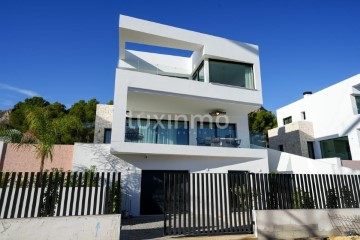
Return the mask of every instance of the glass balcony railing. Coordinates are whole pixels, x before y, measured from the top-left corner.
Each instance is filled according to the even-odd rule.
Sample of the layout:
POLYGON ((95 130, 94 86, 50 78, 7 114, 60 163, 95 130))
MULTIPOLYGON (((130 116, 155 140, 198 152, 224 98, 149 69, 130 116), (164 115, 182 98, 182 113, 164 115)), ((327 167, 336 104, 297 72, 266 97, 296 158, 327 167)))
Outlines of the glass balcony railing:
POLYGON ((167 76, 179 78, 188 79, 190 78, 190 70, 188 69, 158 64, 154 64, 141 60, 120 60, 119 65, 120 68, 122 68, 126 69, 158 75, 167 76))
POLYGON ((266 148, 267 146, 266 135, 263 133, 250 132, 250 147, 253 148, 266 148))
POLYGON ((180 133, 178 132, 169 134, 165 132, 155 133, 141 133, 141 130, 132 128, 127 128, 125 135, 125 142, 142 143, 162 144, 177 145, 201 146, 218 147, 239 148, 241 144, 241 139, 229 137, 197 137, 196 142, 192 143, 189 142, 189 138, 188 133, 180 133))
POLYGON ((262 148, 266 147, 266 139, 264 133, 250 133, 250 139, 245 139, 243 142, 242 139, 237 137, 236 124, 230 123, 231 124, 209 123, 197 123, 197 128, 192 130, 188 128, 188 122, 163 120, 159 121, 151 119, 145 119, 127 118, 126 122, 125 137, 125 142, 158 144, 200 146, 213 147, 242 148, 262 148))

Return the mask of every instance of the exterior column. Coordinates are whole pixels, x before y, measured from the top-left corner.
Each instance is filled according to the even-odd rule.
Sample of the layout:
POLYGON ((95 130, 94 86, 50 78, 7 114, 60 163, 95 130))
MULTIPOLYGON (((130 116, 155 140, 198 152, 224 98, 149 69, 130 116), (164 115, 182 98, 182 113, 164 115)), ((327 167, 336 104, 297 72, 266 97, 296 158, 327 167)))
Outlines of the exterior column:
POLYGON ((208 83, 210 82, 209 78, 210 80, 209 73, 209 59, 205 58, 207 59, 204 59, 204 82, 208 83))

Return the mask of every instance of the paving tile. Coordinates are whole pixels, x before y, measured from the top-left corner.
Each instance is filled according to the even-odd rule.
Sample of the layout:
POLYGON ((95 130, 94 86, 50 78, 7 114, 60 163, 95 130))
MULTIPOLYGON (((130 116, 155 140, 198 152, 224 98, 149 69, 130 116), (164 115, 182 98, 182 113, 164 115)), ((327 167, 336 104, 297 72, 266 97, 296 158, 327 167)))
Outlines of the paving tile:
POLYGON ((164 225, 163 216, 142 216, 140 217, 136 217, 129 219, 122 219, 121 234, 121 240, 135 240, 158 239, 162 240, 179 239, 189 240, 206 239, 217 239, 226 240, 249 239, 255 239, 254 235, 248 234, 249 235, 241 234, 234 235, 200 236, 195 237, 181 236, 163 236, 163 229, 164 225))

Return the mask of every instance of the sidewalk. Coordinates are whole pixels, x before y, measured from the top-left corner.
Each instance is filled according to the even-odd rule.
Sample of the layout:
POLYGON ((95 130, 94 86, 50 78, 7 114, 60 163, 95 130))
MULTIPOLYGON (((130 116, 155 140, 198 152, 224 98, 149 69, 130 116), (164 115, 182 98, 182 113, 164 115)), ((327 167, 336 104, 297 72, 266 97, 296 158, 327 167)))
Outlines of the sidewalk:
POLYGON ((214 239, 229 240, 252 239, 257 239, 251 234, 224 235, 208 236, 196 236, 198 237, 190 236, 163 236, 163 228, 164 224, 163 220, 163 216, 140 216, 142 217, 137 217, 130 219, 122 219, 121 234, 121 240, 135 240, 156 239, 165 240, 174 239, 194 240, 203 239, 214 239))

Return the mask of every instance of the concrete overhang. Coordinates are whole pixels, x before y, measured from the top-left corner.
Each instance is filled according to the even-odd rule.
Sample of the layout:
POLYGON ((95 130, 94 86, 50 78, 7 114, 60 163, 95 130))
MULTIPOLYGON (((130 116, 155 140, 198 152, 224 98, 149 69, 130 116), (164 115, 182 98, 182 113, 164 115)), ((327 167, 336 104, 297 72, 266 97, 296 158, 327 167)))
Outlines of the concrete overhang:
POLYGON ((121 157, 121 155, 133 154, 150 155, 187 156, 210 157, 224 157, 248 160, 251 159, 262 159, 267 158, 267 149, 236 148, 213 147, 201 146, 192 146, 176 145, 160 144, 138 143, 122 142, 124 143, 116 142, 112 141, 110 150, 111 154, 121 157))

